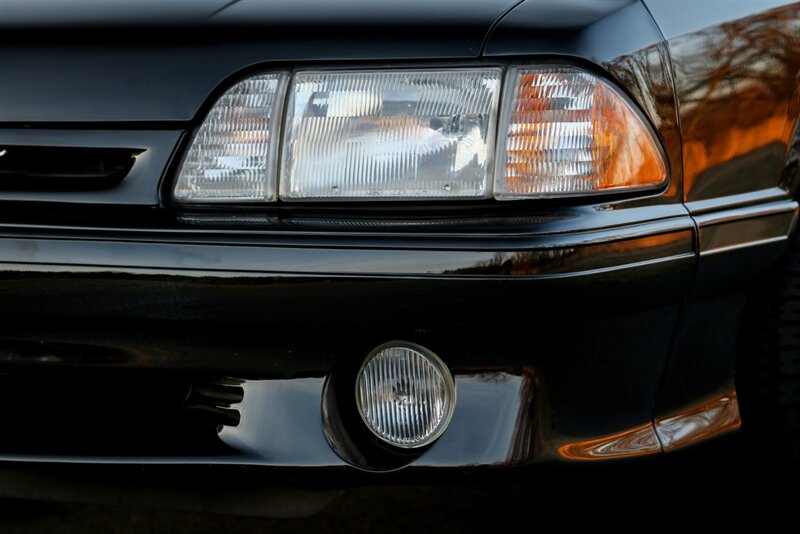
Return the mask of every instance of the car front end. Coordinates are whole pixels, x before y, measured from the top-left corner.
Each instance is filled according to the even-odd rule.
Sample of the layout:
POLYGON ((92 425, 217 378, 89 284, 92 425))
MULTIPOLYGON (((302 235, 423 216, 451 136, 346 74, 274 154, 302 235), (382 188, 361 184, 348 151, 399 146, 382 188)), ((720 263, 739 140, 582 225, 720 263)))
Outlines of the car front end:
POLYGON ((3 80, 0 84, 0 285, 0 393, 5 436, 0 447, 7 496, 97 499, 111 480, 151 473, 192 473, 169 497, 175 504, 274 514, 260 485, 290 474, 334 488, 350 477, 372 482, 499 472, 513 481, 544 467, 662 456, 742 427, 741 361, 753 335, 754 294, 784 260, 798 216, 800 6, 731 3, 710 13, 706 2, 695 3, 691 17, 675 17, 664 2, 496 2, 205 2, 189 4, 66 3, 45 14, 38 3, 14 4, 0 34, 3 80), (103 480, 82 498, 63 473, 95 473, 103 480), (237 491, 204 477, 209 471, 235 477, 237 491), (745 47, 733 36, 749 36, 763 47, 745 47))

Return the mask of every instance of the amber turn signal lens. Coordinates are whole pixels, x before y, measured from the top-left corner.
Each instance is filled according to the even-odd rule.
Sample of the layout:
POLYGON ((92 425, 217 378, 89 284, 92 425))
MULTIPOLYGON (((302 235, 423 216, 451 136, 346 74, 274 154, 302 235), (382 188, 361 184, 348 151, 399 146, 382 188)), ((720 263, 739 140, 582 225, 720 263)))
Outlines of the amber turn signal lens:
POLYGON ((501 200, 531 198, 577 196, 661 188, 667 181, 667 165, 658 140, 647 123, 625 96, 604 80, 588 72, 572 67, 542 67, 538 68, 511 68, 508 73, 504 123, 500 123, 499 136, 500 141, 495 180, 495 197, 501 200))

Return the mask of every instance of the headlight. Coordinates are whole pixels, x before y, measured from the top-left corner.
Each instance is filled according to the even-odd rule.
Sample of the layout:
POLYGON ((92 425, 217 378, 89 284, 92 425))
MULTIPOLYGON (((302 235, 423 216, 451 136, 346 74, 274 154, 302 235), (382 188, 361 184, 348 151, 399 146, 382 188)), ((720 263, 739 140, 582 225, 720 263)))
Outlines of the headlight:
POLYGON ((219 98, 195 134, 176 181, 174 199, 187 202, 350 201, 483 199, 492 197, 502 200, 548 197, 565 197, 656 189, 667 183, 667 165, 659 141, 635 106, 615 87, 589 72, 573 67, 509 67, 502 105, 498 113, 502 67, 479 68, 305 71, 295 74, 290 85, 288 73, 261 74, 237 83, 219 98), (280 120, 287 92, 285 125, 280 120))
POLYGON ((461 70, 428 70, 304 72, 296 75, 289 96, 287 121, 281 165, 280 198, 295 200, 391 200, 447 198, 485 198, 491 196, 491 175, 494 147, 494 129, 501 74, 500 68, 461 70))
POLYGON ((648 126, 624 96, 603 80, 588 72, 570 67, 509 68, 495 179, 495 198, 502 199, 578 196, 615 191, 629 191, 658 188, 667 182, 666 164, 657 140, 648 126))

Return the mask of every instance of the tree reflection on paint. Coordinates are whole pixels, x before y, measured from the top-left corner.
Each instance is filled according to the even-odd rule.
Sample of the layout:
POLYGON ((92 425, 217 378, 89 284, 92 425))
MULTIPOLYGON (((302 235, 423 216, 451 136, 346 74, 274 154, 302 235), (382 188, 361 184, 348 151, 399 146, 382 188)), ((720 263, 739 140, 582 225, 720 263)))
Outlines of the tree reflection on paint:
POLYGON ((669 47, 673 62, 684 144, 684 185, 688 201, 772 187, 779 184, 787 159, 787 150, 798 141, 795 132, 800 104, 800 4, 795 4, 670 39, 669 47))

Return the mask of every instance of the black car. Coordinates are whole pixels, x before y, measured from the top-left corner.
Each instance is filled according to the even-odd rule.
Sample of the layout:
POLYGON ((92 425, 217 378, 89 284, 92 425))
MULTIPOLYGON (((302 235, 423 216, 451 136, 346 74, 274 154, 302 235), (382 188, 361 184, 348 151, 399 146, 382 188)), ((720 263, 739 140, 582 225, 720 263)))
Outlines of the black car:
MULTIPOLYGON (((800 462, 800 253, 794 233, 800 165, 800 4, 777 1, 541 0, 329 1, 281 0, 127 2, 6 0, 0 4, 0 407, 3 495, 107 501, 111 497, 257 513, 283 513, 265 503, 275 481, 333 487, 355 480, 379 483, 493 471, 510 478, 545 467, 660 456, 739 429, 756 434, 778 462, 800 462), (205 483, 208 471, 235 483, 205 483)), ((325 499, 303 501, 311 512, 325 499)))

